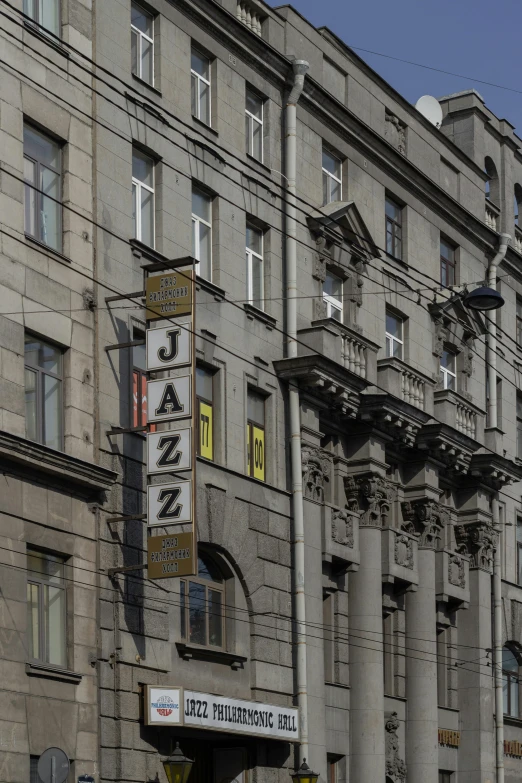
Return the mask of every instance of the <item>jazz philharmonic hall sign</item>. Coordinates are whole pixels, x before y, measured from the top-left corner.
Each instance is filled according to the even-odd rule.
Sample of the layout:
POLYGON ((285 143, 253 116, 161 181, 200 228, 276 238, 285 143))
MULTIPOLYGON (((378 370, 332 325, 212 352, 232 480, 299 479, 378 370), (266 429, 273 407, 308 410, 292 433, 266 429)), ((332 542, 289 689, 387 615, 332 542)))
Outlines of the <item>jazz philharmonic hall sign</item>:
POLYGON ((298 712, 296 708, 279 706, 191 691, 175 686, 144 686, 144 711, 145 725, 177 726, 182 725, 218 731, 278 739, 295 742, 299 741, 298 712))
POLYGON ((196 449, 194 420, 195 404, 195 290, 193 269, 174 269, 155 274, 153 268, 146 280, 146 311, 148 322, 146 337, 147 398, 148 423, 155 424, 155 431, 147 433, 147 522, 149 530, 148 545, 148 577, 154 579, 194 574, 197 562, 195 523, 195 461, 196 449))

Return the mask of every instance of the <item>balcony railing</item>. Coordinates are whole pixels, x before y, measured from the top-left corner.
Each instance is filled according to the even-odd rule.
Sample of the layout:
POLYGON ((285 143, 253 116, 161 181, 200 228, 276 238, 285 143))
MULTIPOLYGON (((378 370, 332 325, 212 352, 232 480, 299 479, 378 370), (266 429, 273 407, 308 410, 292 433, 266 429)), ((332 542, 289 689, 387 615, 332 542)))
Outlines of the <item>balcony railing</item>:
POLYGON ((366 345, 356 337, 352 335, 344 334, 342 337, 342 358, 345 368, 357 375, 363 378, 367 378, 367 352, 366 345))
POLYGON ((499 208, 486 198, 485 209, 485 221, 487 226, 495 231, 498 231, 498 224, 500 212, 499 208))
POLYGON ((467 401, 464 396, 453 390, 439 390, 434 393, 434 416, 442 422, 454 428, 462 434, 476 441, 483 442, 484 432, 484 412, 477 407, 471 402, 467 401))
POLYGON ((391 394, 403 400, 407 403, 421 410, 431 413, 432 405, 432 394, 433 382, 419 372, 413 369, 400 359, 394 357, 390 357, 377 361, 379 384, 391 394))
POLYGON ((424 381, 417 374, 410 370, 403 370, 401 374, 401 395, 403 400, 414 406, 424 410, 424 398, 425 400, 424 381))
POLYGON ((242 2, 238 2, 237 5, 236 15, 238 19, 256 34, 260 37, 262 34, 262 21, 260 15, 248 3, 242 2))
POLYGON ((477 428, 477 417, 475 412, 468 406, 463 403, 458 402, 456 406, 456 426, 457 430, 471 438, 475 439, 477 428))

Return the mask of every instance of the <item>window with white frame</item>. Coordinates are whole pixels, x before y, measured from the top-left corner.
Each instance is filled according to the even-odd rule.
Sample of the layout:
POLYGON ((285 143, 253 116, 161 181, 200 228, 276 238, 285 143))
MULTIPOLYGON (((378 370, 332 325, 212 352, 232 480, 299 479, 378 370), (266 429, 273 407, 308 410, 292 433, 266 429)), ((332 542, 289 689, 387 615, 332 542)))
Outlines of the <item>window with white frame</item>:
POLYGON ((456 364, 456 354, 448 349, 444 349, 440 361, 440 370, 443 389, 451 389, 456 390, 457 385, 456 364))
POLYGON ((24 0, 23 8, 23 12, 38 25, 56 36, 60 36, 60 0, 24 0))
POLYGON ((23 136, 24 166, 24 230, 27 235, 58 251, 62 250, 62 220, 61 187, 62 156, 61 147, 57 142, 28 124, 24 124, 23 136))
POLYGON ((136 239, 154 248, 154 207, 154 160, 134 147, 132 161, 132 180, 133 214, 134 235, 136 239))
POLYGON ((196 187, 192 188, 192 254, 196 262, 196 273, 203 278, 210 280, 212 275, 212 201, 211 197, 196 187))
POLYGON ((323 286, 323 299, 326 304, 326 316, 342 322, 343 320, 343 280, 339 277, 331 272, 327 271, 325 280, 323 286))
POLYGON ((66 667, 66 612, 65 597, 64 562, 63 558, 34 550, 28 549, 27 554, 27 600, 28 622, 28 652, 31 660, 61 667, 66 667))
POLYGON ((322 155, 323 196, 323 205, 336 201, 340 201, 342 197, 341 160, 328 151, 323 148, 322 155))
POLYGON ((263 257, 263 233, 261 229, 257 228, 250 224, 247 224, 246 233, 246 251, 247 273, 247 298, 249 303, 260 309, 264 309, 264 280, 263 257))
POLYGON ((245 114, 246 149, 248 154, 263 163, 263 121, 264 101, 250 89, 246 89, 245 114))
POLYGON ((154 85, 154 21, 153 16, 142 8, 139 4, 132 2, 131 7, 131 47, 132 73, 139 78, 151 85, 154 85))
POLYGON ((210 76, 210 59, 193 48, 191 54, 191 93, 192 115, 202 122, 210 126, 211 124, 211 99, 210 76))
POLYGON ((387 310, 386 315, 386 357, 395 357, 403 360, 403 351, 404 341, 403 330, 404 322, 401 317, 387 310))

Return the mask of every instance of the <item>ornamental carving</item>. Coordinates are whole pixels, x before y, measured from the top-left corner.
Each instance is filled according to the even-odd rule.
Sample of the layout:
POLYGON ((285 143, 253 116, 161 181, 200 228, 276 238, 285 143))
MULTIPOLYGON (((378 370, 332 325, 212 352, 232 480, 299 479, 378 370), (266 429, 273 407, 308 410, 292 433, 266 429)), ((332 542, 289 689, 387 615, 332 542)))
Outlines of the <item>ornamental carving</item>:
POLYGON ((480 522, 474 522, 463 525, 459 525, 455 527, 455 535, 458 552, 470 555, 470 568, 478 568, 491 572, 493 564, 494 551, 497 545, 497 534, 492 525, 484 521, 480 522))
POLYGON ((449 583, 457 587, 462 588, 466 587, 464 560, 460 556, 455 554, 456 555, 450 555, 448 565, 448 579, 449 583))
POLYGON ((440 532, 446 523, 448 522, 449 514, 446 508, 434 500, 427 498, 422 498, 414 501, 406 501, 402 503, 402 509, 404 522, 402 526, 405 531, 413 534, 419 537, 418 548, 427 548, 436 549, 438 540, 440 539, 440 532))
POLYGON ((333 542, 349 547, 353 549, 354 543, 353 514, 346 509, 332 511, 331 534, 333 542))
POLYGON ((313 306, 314 311, 313 314, 314 320, 324 320, 327 316, 327 305, 323 298, 319 299, 314 299, 313 306))
POLYGON ((317 237, 316 242, 317 253, 313 257, 313 265, 312 276, 319 281, 324 282, 326 278, 326 265, 330 258, 330 253, 327 247, 327 239, 321 235, 317 237))
POLYGON ((434 327, 435 325, 433 336, 433 354, 440 358, 442 355, 444 348, 444 344, 448 337, 448 331, 445 327, 442 318, 434 318, 434 327))
POLYGON ((399 566, 414 570, 413 569, 414 565, 413 541, 405 535, 398 534, 395 539, 394 553, 395 563, 399 566))
POLYGON ((397 734, 400 724, 397 712, 393 712, 386 720, 385 725, 385 746, 386 768, 386 775, 397 783, 404 783, 406 776, 406 763, 400 758, 399 751, 399 739, 397 734))
POLYGON ((301 457, 302 463, 303 486, 304 496, 309 499, 319 502, 323 502, 324 498, 324 486, 330 479, 330 458, 318 448, 306 445, 302 447, 301 457))
POLYGON ((360 526, 367 527, 381 527, 387 524, 392 496, 392 487, 386 478, 377 473, 370 472, 364 474, 345 477, 344 484, 348 509, 355 512, 359 512, 360 518, 360 526))
POLYGON ((406 125, 395 115, 388 111, 386 111, 385 118, 385 137, 401 154, 406 155, 406 125))

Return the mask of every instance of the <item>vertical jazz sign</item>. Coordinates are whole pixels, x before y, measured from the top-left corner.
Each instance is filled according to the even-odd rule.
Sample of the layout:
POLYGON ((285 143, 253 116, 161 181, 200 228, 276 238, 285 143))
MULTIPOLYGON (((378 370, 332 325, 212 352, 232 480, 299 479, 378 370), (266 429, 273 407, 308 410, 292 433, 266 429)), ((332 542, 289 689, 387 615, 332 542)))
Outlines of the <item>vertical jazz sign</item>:
POLYGON ((148 544, 148 576, 152 579, 195 574, 197 566, 197 543, 195 519, 196 499, 196 447, 194 420, 195 412, 195 271, 186 267, 187 260, 183 260, 183 268, 175 268, 153 274, 157 265, 151 265, 146 282, 146 305, 147 319, 146 346, 146 365, 149 376, 147 391, 148 421, 155 424, 155 431, 147 433, 147 519, 149 531, 148 544), (168 528, 168 534, 157 535, 153 528, 168 528))

